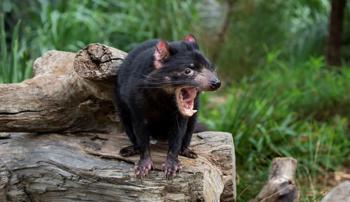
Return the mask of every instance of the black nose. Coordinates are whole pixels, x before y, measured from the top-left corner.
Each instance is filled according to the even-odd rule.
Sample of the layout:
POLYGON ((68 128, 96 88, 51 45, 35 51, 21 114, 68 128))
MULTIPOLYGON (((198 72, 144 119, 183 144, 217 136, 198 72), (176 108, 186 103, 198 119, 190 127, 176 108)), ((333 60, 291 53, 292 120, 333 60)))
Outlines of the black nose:
POLYGON ((210 81, 210 86, 211 90, 215 90, 219 88, 221 85, 221 81, 217 79, 210 81))

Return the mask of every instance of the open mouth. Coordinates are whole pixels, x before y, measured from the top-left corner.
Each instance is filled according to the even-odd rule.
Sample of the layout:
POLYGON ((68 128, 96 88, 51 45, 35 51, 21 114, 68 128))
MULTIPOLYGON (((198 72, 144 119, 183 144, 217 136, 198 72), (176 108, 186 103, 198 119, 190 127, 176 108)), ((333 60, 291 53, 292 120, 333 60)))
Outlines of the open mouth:
POLYGON ((179 110, 182 115, 186 117, 190 117, 198 111, 194 109, 193 110, 194 104, 194 100, 196 97, 198 92, 197 88, 193 87, 180 87, 175 90, 175 92, 177 105, 179 110))

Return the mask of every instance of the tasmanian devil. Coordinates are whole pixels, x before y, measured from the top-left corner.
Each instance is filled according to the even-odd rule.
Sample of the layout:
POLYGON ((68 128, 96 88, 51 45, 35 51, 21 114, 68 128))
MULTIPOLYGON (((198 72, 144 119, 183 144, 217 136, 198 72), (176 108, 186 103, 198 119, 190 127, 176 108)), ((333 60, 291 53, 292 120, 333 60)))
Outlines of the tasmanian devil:
POLYGON ((198 109, 198 98, 201 91, 210 91, 218 89, 221 84, 218 78, 213 65, 209 61, 199 50, 197 42, 193 35, 187 35, 183 41, 168 42, 157 39, 144 42, 130 52, 124 61, 119 70, 115 89, 116 105, 118 109, 121 121, 130 140, 133 145, 124 148, 120 150, 120 154, 125 157, 140 153, 140 159, 135 168, 135 174, 139 177, 146 176, 153 166, 150 151, 150 137, 157 139, 167 139, 169 144, 167 156, 164 165, 166 178, 174 176, 181 167, 178 158, 178 154, 191 158, 197 158, 196 154, 188 148, 190 143, 196 120, 196 113, 198 109))

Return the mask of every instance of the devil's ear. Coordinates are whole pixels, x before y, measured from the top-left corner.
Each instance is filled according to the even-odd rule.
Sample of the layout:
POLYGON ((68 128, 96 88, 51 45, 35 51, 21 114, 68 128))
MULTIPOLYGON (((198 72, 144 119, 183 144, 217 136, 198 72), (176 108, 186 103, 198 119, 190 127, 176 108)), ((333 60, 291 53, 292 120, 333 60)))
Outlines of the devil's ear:
POLYGON ((184 40, 188 42, 197 43, 195 38, 192 34, 188 34, 187 37, 186 35, 184 40))
POLYGON ((196 38, 191 34, 187 34, 189 35, 185 36, 184 41, 187 42, 191 43, 194 47, 194 48, 198 49, 199 48, 197 42, 196 38))
POLYGON ((163 64, 166 58, 168 58, 170 54, 169 48, 169 44, 165 41, 164 40, 160 40, 156 45, 154 55, 154 64, 155 68, 159 69, 163 67, 163 64))

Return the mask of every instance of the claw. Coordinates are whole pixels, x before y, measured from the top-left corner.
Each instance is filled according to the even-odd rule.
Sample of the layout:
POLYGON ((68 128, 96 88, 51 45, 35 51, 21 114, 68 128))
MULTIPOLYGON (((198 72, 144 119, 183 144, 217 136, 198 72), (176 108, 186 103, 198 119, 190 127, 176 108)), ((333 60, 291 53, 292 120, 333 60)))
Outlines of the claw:
POLYGON ((184 156, 188 158, 196 159, 198 156, 194 151, 188 148, 184 148, 180 153, 181 156, 184 156))
POLYGON ((137 177, 142 179, 142 177, 144 177, 148 175, 150 170, 153 168, 153 164, 150 158, 145 158, 147 159, 140 159, 140 160, 136 166, 135 167, 135 174, 137 177))
POLYGON ((175 159, 167 158, 166 162, 163 165, 165 176, 167 180, 168 178, 168 180, 173 178, 182 168, 182 167, 177 159, 175 159))

